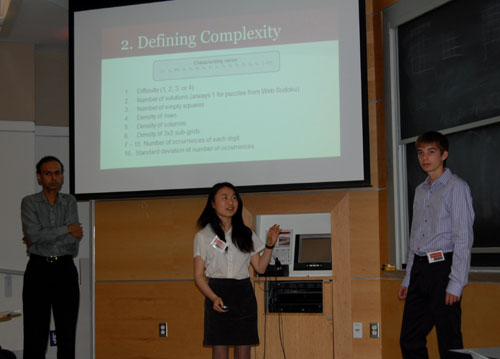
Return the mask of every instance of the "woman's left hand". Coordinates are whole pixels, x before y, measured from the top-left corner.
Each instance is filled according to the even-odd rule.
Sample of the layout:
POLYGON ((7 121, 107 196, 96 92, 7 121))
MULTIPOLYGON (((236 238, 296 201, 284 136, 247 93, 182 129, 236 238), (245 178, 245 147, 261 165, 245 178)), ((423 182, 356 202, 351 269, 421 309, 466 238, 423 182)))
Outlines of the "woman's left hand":
POLYGON ((276 224, 269 228, 267 236, 266 244, 271 247, 274 247, 279 237, 281 230, 280 226, 277 224, 276 224))

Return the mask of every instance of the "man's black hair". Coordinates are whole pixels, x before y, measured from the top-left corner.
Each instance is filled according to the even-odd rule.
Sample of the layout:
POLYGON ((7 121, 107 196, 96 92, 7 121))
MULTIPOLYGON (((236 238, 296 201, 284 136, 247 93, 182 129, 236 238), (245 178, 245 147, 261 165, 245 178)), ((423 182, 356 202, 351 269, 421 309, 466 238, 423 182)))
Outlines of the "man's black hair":
POLYGON ((36 172, 37 174, 41 174, 41 168, 44 163, 55 161, 59 163, 61 167, 61 172, 64 173, 64 167, 62 163, 59 159, 54 156, 46 156, 39 160, 39 161, 36 166, 36 172))

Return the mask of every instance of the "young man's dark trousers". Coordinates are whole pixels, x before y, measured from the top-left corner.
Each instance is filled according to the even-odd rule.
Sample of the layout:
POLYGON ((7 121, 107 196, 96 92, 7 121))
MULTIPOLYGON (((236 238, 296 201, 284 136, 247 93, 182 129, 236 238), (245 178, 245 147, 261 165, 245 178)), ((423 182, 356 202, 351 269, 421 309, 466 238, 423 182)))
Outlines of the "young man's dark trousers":
POLYGON ((450 253, 443 262, 428 263, 427 257, 415 256, 410 278, 410 282, 404 308, 400 343, 404 359, 428 358, 428 353, 425 339, 435 324, 437 334, 440 357, 443 359, 463 357, 448 351, 452 349, 459 349, 463 348, 461 329, 461 307, 459 301, 450 306, 445 304, 446 289, 448 284, 452 260, 450 253))
POLYGON ((79 291, 78 274, 71 256, 59 257, 56 261, 48 262, 47 258, 31 255, 24 275, 23 296, 24 340, 23 359, 44 359, 47 348, 50 323, 51 309, 53 315, 56 332, 57 352, 57 359, 75 359, 76 324, 78 316, 79 300, 79 291))

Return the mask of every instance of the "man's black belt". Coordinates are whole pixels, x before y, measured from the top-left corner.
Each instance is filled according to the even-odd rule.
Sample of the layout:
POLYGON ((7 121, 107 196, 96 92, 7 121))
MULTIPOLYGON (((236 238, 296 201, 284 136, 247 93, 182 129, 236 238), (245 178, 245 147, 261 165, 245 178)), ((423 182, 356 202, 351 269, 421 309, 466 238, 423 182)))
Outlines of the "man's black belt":
POLYGON ((55 256, 47 256, 47 257, 34 254, 30 254, 30 260, 37 262, 52 263, 64 262, 65 261, 72 260, 73 257, 71 255, 55 256))
MULTIPOLYGON (((429 263, 428 257, 426 255, 424 256, 420 256, 415 254, 414 257, 414 262, 418 262, 429 263)), ((453 256, 453 252, 446 252, 448 253, 444 253, 444 256, 445 260, 451 260, 453 256)), ((435 263, 437 263, 436 261, 435 263)))

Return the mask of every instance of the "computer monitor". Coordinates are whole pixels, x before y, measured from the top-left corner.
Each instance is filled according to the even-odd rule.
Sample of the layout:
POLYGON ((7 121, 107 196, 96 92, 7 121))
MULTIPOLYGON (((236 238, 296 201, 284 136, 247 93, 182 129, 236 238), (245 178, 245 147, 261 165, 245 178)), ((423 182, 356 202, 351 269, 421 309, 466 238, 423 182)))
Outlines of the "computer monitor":
POLYGON ((294 242, 294 255, 292 267, 290 274, 292 276, 328 276, 332 275, 332 262, 331 239, 331 235, 323 233, 324 234, 296 234, 294 242))

